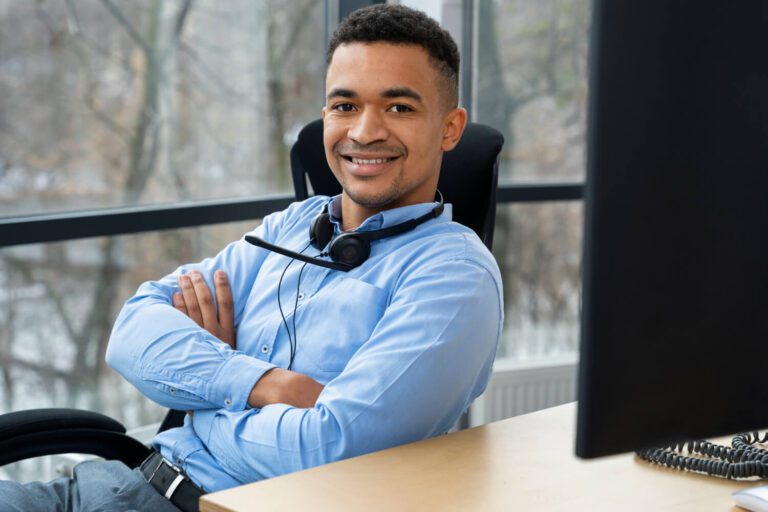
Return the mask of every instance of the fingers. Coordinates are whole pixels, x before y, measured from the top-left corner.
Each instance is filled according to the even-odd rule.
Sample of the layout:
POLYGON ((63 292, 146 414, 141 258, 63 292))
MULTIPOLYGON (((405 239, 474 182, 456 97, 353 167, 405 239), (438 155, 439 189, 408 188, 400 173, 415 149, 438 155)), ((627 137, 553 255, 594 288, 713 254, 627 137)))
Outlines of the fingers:
POLYGON ((214 278, 215 289, 218 306, 218 321, 222 328, 229 331, 233 330, 234 318, 234 309, 232 295, 229 283, 226 275, 224 271, 215 271, 214 278))
POLYGON ((218 320, 216 314, 216 309, 211 292, 207 283, 200 272, 192 270, 189 274, 197 299, 204 326, 207 330, 212 331, 218 324, 218 320))
POLYGON ((173 301, 174 307, 188 316, 200 326, 235 349, 234 308, 232 294, 226 274, 222 271, 217 271, 214 275, 214 283, 216 298, 218 302, 218 311, 211 292, 207 283, 199 271, 192 270, 188 274, 179 276, 179 285, 182 292, 174 294, 173 301))
POLYGON ((183 296, 182 292, 175 292, 172 297, 173 306, 184 314, 189 316, 183 296))
POLYGON ((184 302, 187 310, 187 315, 200 326, 204 328, 203 318, 195 289, 189 275, 181 275, 179 278, 179 284, 184 302))

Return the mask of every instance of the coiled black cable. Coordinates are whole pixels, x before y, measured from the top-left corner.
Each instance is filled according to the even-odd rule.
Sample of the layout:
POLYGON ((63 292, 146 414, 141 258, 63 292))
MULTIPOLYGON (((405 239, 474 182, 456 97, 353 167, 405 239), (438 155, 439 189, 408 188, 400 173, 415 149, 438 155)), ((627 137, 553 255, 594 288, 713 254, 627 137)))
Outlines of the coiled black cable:
POLYGON ((768 441, 768 432, 761 437, 758 432, 738 434, 733 439, 730 447, 719 445, 703 440, 690 441, 659 448, 644 449, 636 452, 639 457, 652 463, 676 469, 704 473, 713 476, 730 479, 757 477, 763 479, 768 477, 768 449, 756 445, 768 441))

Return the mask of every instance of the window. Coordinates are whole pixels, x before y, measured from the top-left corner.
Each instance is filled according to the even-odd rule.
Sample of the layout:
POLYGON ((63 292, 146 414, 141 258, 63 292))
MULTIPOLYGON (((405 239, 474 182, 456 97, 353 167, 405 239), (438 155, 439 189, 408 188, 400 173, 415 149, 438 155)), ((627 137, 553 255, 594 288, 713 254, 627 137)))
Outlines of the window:
POLYGON ((88 208, 195 200, 291 191, 287 153, 300 127, 319 116, 323 101, 325 27, 323 23, 324 3, 315 0, 291 2, 146 0, 131 2, 75 0, 65 2, 0 0, 0 147, 0 215, 19 215, 88 208))
POLYGON ((586 122, 587 63, 590 10, 590 0, 499 0, 475 2, 475 21, 473 92, 474 120, 496 127, 506 136, 500 171, 500 183, 518 182, 583 181, 586 122))
MULTIPOLYGON (((504 134, 505 142, 500 163, 500 184, 583 181, 585 165, 587 58, 591 4, 588 0, 506 0, 474 2, 475 30, 474 36, 473 117, 476 121, 494 126, 504 134)), ((498 356, 516 359, 532 359, 576 353, 578 348, 578 301, 580 282, 582 212, 581 203, 540 203, 533 205, 499 205, 494 248, 504 278, 506 311, 505 331, 498 356)))
POLYGON ((582 203, 535 203, 498 205, 496 230, 500 235, 494 241, 494 253, 503 275, 505 298, 505 326, 497 357, 524 360, 575 355, 578 351, 579 329, 579 311, 583 210, 582 203))

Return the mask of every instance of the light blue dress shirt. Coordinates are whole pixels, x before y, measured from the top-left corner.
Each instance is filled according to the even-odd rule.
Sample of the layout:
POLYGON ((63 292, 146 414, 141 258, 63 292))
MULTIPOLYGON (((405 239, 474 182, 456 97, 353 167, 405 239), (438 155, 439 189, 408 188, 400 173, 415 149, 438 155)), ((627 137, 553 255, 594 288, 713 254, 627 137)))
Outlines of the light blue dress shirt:
MULTIPOLYGON (((368 261, 348 273, 293 261, 281 282, 280 291, 285 319, 292 333, 295 315, 297 347, 293 368, 325 385, 314 408, 302 409, 279 403, 256 409, 247 407, 248 394, 263 374, 274 367, 288 367, 291 346, 277 300, 279 278, 291 259, 253 246, 242 239, 232 243, 216 256, 181 268, 160 280, 144 283, 125 305, 114 326, 107 353, 107 363, 151 399, 168 408, 196 411, 193 418, 187 416, 184 426, 159 434, 153 441, 164 457, 183 468, 194 482, 211 492, 426 438, 448 431, 488 382, 501 331, 503 311, 500 272, 491 254, 471 230, 451 220, 451 205, 446 205, 443 214, 407 233, 373 242, 368 261), (172 307, 171 296, 178 290, 177 277, 194 269, 201 271, 210 287, 214 271, 221 269, 228 274, 235 307, 236 351, 172 307)), ((253 234, 275 244, 299 251, 308 245, 309 225, 329 201, 332 221, 340 231, 340 199, 317 196, 266 217, 253 234)), ((432 202, 383 211, 367 219, 358 230, 376 230, 424 215, 436 206, 432 202)), ((321 252, 311 247, 305 253, 313 256, 321 252)))

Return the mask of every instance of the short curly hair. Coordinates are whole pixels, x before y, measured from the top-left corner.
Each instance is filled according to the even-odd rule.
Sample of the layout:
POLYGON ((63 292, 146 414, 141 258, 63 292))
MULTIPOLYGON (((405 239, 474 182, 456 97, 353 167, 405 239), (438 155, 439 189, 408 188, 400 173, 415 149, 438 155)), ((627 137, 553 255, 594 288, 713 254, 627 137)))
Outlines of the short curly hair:
POLYGON ((401 45, 419 45, 428 53, 435 68, 444 79, 447 103, 453 107, 458 106, 458 81, 460 57, 456 43, 448 32, 440 27, 438 23, 421 11, 400 5, 377 4, 354 11, 341 22, 330 40, 327 55, 327 64, 330 64, 335 51, 341 44, 360 42, 366 43, 383 42, 401 45))

